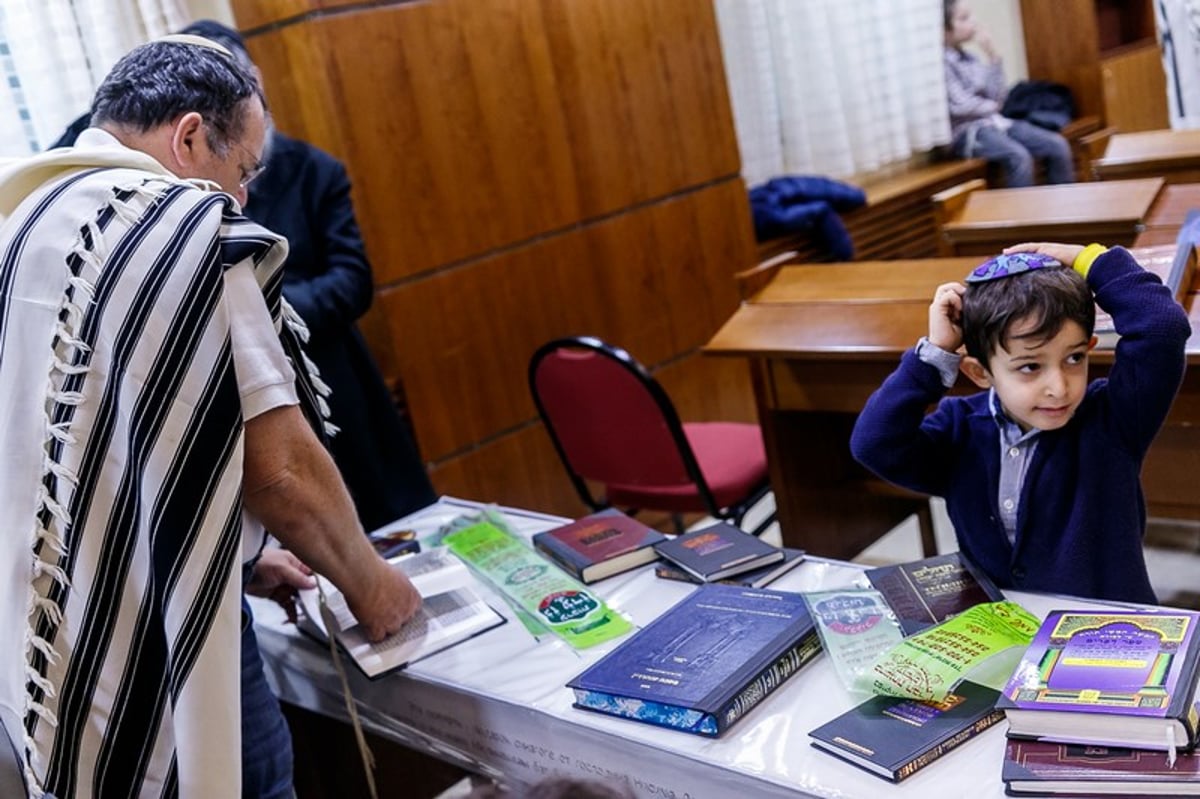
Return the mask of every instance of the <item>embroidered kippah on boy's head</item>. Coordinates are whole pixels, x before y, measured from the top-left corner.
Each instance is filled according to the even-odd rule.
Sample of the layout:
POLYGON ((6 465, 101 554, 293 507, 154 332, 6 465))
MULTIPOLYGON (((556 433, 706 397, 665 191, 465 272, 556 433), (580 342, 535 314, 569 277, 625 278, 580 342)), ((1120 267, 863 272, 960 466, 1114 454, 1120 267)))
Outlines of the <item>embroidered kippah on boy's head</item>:
POLYGON ((1064 264, 1049 256, 1038 253, 1017 252, 995 256, 976 267, 965 279, 965 283, 980 283, 992 281, 1043 268, 1062 268, 1064 264))

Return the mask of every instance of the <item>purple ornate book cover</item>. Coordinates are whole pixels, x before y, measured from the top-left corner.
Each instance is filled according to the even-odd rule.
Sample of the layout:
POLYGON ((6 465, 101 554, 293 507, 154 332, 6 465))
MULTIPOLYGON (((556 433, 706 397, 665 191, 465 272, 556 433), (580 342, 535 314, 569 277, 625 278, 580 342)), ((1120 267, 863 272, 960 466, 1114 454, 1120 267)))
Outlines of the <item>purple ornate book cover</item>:
POLYGON ((1175 715, 1190 701, 1196 677, 1196 625, 1200 615, 1188 611, 1163 609, 1158 611, 1052 611, 1045 620, 1003 692, 1014 708, 1076 711, 1166 718, 1175 715))

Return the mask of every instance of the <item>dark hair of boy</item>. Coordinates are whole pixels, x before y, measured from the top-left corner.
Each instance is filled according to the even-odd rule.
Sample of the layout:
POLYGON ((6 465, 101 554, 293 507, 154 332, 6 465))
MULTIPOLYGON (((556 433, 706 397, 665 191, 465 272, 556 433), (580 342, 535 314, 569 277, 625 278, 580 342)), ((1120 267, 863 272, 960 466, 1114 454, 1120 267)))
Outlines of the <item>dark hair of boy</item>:
POLYGON ((1093 334, 1095 322, 1095 300, 1083 276, 1068 268, 1042 268, 998 280, 969 284, 963 297, 962 324, 963 338, 967 353, 988 369, 991 355, 1000 347, 1007 348, 1012 327, 1016 322, 1029 318, 1035 320, 1034 328, 1022 337, 1042 341, 1052 339, 1067 321, 1075 321, 1089 337, 1093 334))

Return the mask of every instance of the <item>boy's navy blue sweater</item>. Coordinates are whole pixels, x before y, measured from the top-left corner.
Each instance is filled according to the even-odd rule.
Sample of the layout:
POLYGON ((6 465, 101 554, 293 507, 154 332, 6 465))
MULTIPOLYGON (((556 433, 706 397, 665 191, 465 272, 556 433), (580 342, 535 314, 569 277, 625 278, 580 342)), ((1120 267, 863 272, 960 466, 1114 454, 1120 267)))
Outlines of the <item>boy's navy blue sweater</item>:
POLYGON ((1000 454, 999 427, 989 411, 986 391, 967 397, 943 397, 946 391, 935 368, 920 361, 912 349, 903 355, 900 366, 869 399, 854 428, 850 444, 855 457, 882 478, 910 489, 944 497, 962 551, 1001 587, 1071 594, 1083 597, 1150 603, 1157 602, 1148 578, 1142 547, 1145 524, 1145 503, 1139 476, 1145 454, 1166 417, 1181 382, 1185 366, 1185 345, 1192 331, 1186 314, 1157 277, 1141 268, 1125 249, 1113 248, 1096 259, 1087 277, 1099 305, 1111 314, 1120 337, 1109 377, 1092 381, 1073 419, 1061 429, 1041 432, 1021 493, 1015 545, 1009 543, 998 509, 1000 454), (937 408, 926 416, 926 408, 940 399, 937 408))

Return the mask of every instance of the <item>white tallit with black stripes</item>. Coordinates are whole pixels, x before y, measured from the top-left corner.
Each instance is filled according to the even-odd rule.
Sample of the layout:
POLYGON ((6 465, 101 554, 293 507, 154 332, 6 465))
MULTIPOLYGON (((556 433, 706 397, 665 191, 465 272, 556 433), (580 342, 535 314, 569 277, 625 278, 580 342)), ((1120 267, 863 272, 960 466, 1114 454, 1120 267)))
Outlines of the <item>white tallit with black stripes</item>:
POLYGON ((122 148, 84 152, 77 150, 45 155, 0 173, 0 342, 0 711, 19 748, 23 737, 32 796, 46 790, 60 797, 240 796, 239 601, 243 534, 241 497, 243 428, 222 279, 224 269, 249 258, 279 329, 281 265, 286 249, 278 237, 239 216, 230 197, 172 177, 150 157, 122 148))

